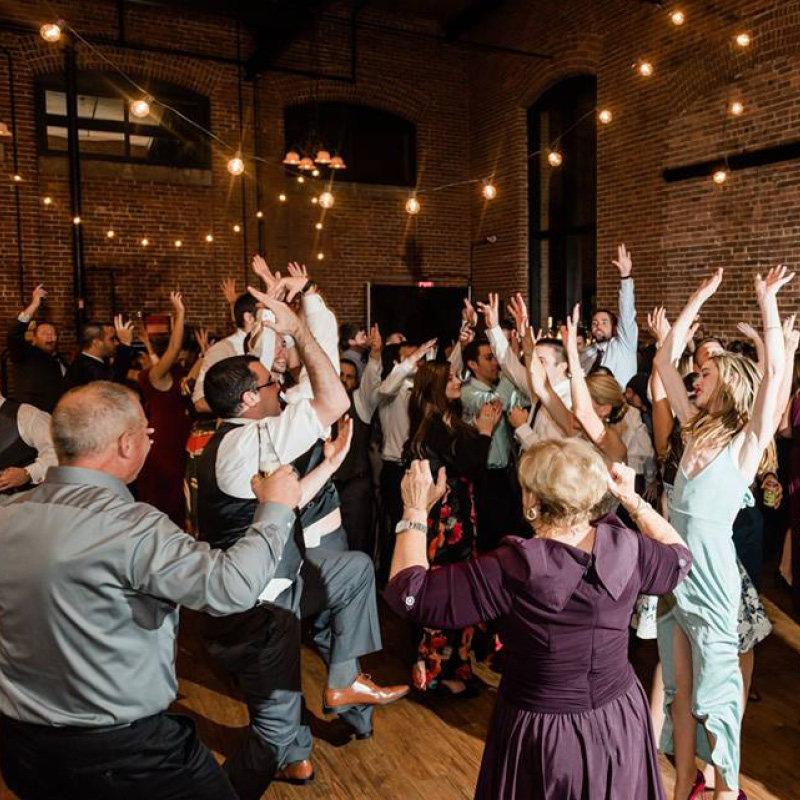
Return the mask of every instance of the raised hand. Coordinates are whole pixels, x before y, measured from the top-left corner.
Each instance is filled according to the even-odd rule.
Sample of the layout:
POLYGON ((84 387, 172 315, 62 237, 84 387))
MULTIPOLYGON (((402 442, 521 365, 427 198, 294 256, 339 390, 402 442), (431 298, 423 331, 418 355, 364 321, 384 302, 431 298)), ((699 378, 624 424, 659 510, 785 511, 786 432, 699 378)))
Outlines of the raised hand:
POLYGON ((302 329, 302 324, 300 319, 288 305, 253 287, 248 287, 248 292, 274 314, 274 320, 262 318, 263 325, 282 334, 289 334, 296 337, 302 329))
POLYGON ((227 303, 230 305, 234 304, 238 296, 235 279, 231 277, 227 277, 220 283, 220 288, 227 303))
POLYGON ((667 318, 664 306, 656 306, 652 312, 647 314, 647 323, 649 331, 656 341, 657 346, 660 348, 669 334, 671 329, 671 325, 667 318))
POLYGON ((200 350, 200 353, 204 355, 209 348, 209 335, 207 329, 196 329, 194 332, 194 336, 200 350))
POLYGON ((435 338, 423 344, 414 351, 407 359, 413 363, 417 363, 436 345, 437 339, 435 338))
POLYGON ((579 353, 577 340, 578 330, 580 323, 580 304, 575 304, 571 316, 567 316, 566 324, 562 329, 562 338, 568 355, 579 359, 579 353))
POLYGON ((713 296, 719 287, 722 281, 724 272, 723 268, 719 268, 713 272, 710 278, 703 280, 698 288, 694 292, 690 301, 697 300, 704 303, 713 296))
POLYGON ((309 278, 306 265, 298 262, 289 262, 287 266, 290 277, 302 277, 308 280, 309 278))
POLYGON ((280 280, 280 273, 273 274, 269 268, 264 258, 261 255, 255 254, 252 260, 252 266, 253 270, 262 280, 266 286, 268 291, 280 280))
POLYGON ((39 306, 42 300, 46 298, 48 294, 44 288, 44 284, 38 284, 34 289, 32 293, 32 305, 39 306))
POLYGON ((796 351, 800 342, 800 332, 794 328, 796 314, 792 314, 784 320, 783 325, 784 344, 787 355, 792 357, 796 351))
POLYGON ((635 496, 635 481, 636 473, 634 469, 622 463, 614 463, 608 467, 608 477, 607 482, 609 490, 614 497, 624 502, 630 502, 635 496))
POLYGON ((534 333, 532 326, 528 325, 523 335, 522 334, 521 344, 523 356, 527 363, 533 354, 536 343, 539 337, 534 333))
POLYGON ((459 341, 463 349, 465 347, 475 338, 475 331, 473 327, 466 323, 463 322, 459 333, 459 341))
POLYGON ((134 328, 133 321, 123 322, 123 314, 117 314, 114 318, 114 326, 116 335, 119 342, 126 346, 130 346, 133 340, 134 328))
POLYGON ((484 435, 491 435, 503 416, 502 402, 498 399, 487 403, 482 406, 477 415, 474 423, 479 432, 484 435))
POLYGON ((377 323, 372 326, 368 339, 368 343, 370 351, 370 357, 380 358, 383 347, 383 340, 377 323))
POLYGON ((441 467, 438 473, 436 484, 434 483, 430 469, 430 464, 428 460, 413 460, 401 483, 401 492, 404 508, 409 510, 427 514, 434 505, 445 495, 447 488, 445 467, 441 467))
POLYGON ((170 292, 170 301, 173 307, 176 316, 183 316, 185 313, 185 308, 183 304, 182 298, 182 294, 180 292, 176 292, 172 291, 174 292, 170 292))
POLYGON ((337 428, 337 434, 335 439, 328 438, 324 444, 323 449, 324 458, 328 461, 335 471, 341 466, 349 451, 352 439, 353 429, 353 423, 351 418, 346 414, 338 421, 337 428))
POLYGON ((488 303, 477 302, 478 310, 483 314, 485 320, 486 328, 489 329, 499 326, 499 294, 490 292, 488 296, 488 303))
POLYGON ((508 308, 515 322, 516 329, 520 337, 523 337, 529 324, 528 311, 525 301, 521 293, 516 293, 509 298, 508 308))
POLYGON ((626 278, 631 274, 632 268, 632 261, 624 243, 623 243, 618 246, 617 259, 611 262, 618 268, 621 278, 626 278))
POLYGON ((768 272, 766 278, 762 278, 760 272, 755 279, 755 288, 757 297, 760 303, 762 303, 771 298, 775 298, 780 289, 792 280, 795 274, 794 272, 790 273, 785 265, 779 265, 768 272))
POLYGON ((464 307, 462 310, 462 320, 469 326, 474 328, 477 324, 478 320, 478 315, 470 300, 468 298, 464 298, 464 307))

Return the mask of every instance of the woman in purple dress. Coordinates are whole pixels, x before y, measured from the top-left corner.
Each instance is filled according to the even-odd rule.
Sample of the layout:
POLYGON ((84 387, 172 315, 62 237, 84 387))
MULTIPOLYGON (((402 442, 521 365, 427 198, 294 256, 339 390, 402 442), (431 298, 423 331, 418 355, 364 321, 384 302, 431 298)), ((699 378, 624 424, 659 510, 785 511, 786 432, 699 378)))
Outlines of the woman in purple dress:
POLYGON ((446 489, 442 475, 434 487, 427 462, 415 461, 402 483, 405 530, 398 535, 386 596, 393 609, 417 623, 452 629, 494 619, 506 650, 505 665, 476 790, 476 800, 665 800, 646 696, 627 658, 629 620, 638 594, 668 594, 688 574, 692 558, 675 529, 633 491, 634 471, 617 463, 608 474, 602 456, 587 442, 571 439, 540 441, 525 453, 519 468, 525 513, 536 534, 531 541, 508 536, 497 550, 467 562, 428 569, 425 534, 427 511, 446 489), (592 511, 610 488, 643 532, 626 529, 614 515, 591 523, 592 511))

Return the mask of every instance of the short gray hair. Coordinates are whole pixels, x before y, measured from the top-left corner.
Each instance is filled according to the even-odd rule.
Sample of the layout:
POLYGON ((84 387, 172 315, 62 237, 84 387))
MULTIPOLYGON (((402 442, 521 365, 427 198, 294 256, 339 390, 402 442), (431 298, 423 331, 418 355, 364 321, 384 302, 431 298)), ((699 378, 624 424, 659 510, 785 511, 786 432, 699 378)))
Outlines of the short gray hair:
POLYGON ((97 381, 72 389, 62 396, 52 414, 51 431, 56 453, 60 464, 67 464, 81 457, 101 452, 126 431, 137 426, 140 420, 141 408, 137 395, 130 389, 122 385, 106 381, 97 381))

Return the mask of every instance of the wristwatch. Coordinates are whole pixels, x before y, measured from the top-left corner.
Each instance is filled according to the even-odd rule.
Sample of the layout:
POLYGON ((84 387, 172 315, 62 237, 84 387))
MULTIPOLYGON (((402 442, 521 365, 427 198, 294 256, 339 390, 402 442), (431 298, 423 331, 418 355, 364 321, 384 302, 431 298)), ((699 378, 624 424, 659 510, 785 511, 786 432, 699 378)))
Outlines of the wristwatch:
POLYGON ((426 524, 408 520, 401 520, 397 525, 395 529, 395 533, 398 534, 408 530, 416 530, 427 534, 428 529, 426 524))
POLYGON ((316 286, 316 282, 310 279, 309 279, 301 289, 301 294, 305 295, 308 291, 316 286))

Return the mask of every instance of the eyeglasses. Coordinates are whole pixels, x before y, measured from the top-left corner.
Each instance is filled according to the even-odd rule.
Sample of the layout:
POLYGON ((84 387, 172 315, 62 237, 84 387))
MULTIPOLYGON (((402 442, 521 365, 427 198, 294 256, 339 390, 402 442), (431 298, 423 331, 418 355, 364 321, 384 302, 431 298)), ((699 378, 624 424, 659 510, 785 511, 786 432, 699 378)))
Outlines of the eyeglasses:
POLYGON ((267 388, 277 383, 276 379, 270 378, 266 383, 258 385, 255 387, 254 391, 259 391, 264 388, 267 388))

